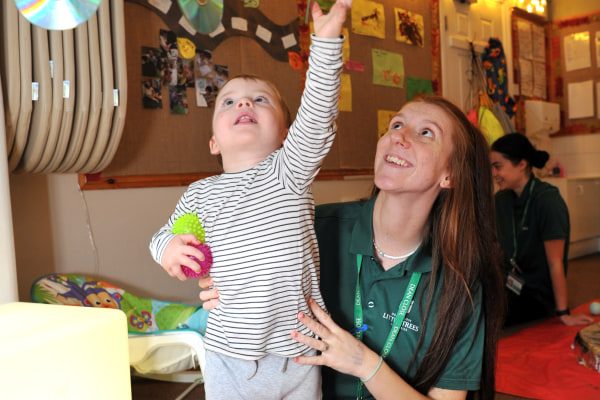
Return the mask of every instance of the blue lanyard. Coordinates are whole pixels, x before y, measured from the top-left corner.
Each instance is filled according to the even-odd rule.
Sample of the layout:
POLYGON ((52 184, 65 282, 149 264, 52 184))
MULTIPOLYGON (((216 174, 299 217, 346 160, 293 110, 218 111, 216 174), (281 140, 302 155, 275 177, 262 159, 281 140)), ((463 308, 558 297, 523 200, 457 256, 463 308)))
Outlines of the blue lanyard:
MULTIPOLYGON (((419 283, 421 276, 421 272, 413 272, 404 294, 403 299, 400 304, 384 346, 380 355, 384 358, 388 356, 395 341, 399 333, 419 283)), ((353 334, 357 339, 362 341, 364 328, 363 327, 363 321, 362 298, 360 287, 360 273, 362 262, 362 254, 357 254, 357 273, 354 308, 354 325, 353 334)), ((362 389, 363 383, 359 378, 357 389, 357 399, 362 399, 362 389)))

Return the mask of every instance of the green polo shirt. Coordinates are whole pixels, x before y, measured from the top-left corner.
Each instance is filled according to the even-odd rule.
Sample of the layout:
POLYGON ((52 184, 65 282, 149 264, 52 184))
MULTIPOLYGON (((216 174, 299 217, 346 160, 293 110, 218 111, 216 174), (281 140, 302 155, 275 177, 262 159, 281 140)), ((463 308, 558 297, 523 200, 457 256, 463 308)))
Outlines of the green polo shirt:
POLYGON ((532 176, 518 198, 513 190, 503 190, 496 193, 495 198, 496 215, 498 238, 503 250, 505 260, 504 267, 506 271, 513 269, 509 261, 514 251, 513 220, 517 239, 517 251, 515 259, 518 266, 523 272, 521 276, 525 281, 525 288, 547 308, 548 315, 553 315, 555 308, 555 303, 550 272, 543 241, 565 239, 565 246, 563 257, 566 275, 569 242, 570 238, 570 226, 568 209, 557 188, 549 183, 540 180, 532 176), (525 209, 529 200, 529 204, 525 215, 525 209))
MULTIPOLYGON (((372 218, 374 200, 317 206, 315 225, 319 243, 321 266, 321 289, 326 305, 334 320, 343 328, 349 330, 353 329, 355 292, 357 276, 357 254, 363 254, 360 276, 363 316, 367 328, 362 339, 368 347, 377 352, 381 352, 412 273, 416 271, 421 272, 422 276, 413 300, 390 354, 385 360, 399 375, 408 380, 414 375, 431 341, 433 335, 437 313, 433 307, 424 330, 424 325, 421 317, 425 306, 427 288, 430 283, 432 260, 426 250, 421 248, 405 261, 386 271, 382 267, 375 255, 372 243, 372 218), (420 336, 425 330, 425 340, 411 365, 410 361, 420 336)), ((468 319, 461 335, 439 380, 435 387, 458 390, 479 390, 482 361, 484 333, 484 318, 481 303, 481 291, 475 293, 474 315, 468 319)), ((323 398, 345 399, 356 398, 357 378, 323 368, 323 398)), ((435 291, 436 299, 440 294, 440 284, 435 291)), ((365 398, 372 398, 365 388, 365 398)))

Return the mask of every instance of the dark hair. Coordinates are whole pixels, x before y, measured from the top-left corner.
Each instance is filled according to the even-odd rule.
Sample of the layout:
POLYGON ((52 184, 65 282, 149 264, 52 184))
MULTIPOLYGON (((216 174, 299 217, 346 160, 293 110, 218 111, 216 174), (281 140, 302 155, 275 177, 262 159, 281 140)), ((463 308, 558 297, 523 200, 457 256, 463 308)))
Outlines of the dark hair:
POLYGON ((519 133, 512 133, 501 137, 494 142, 491 147, 491 150, 500 153, 514 165, 518 164, 522 160, 526 160, 530 166, 538 168, 544 167, 549 158, 549 154, 545 151, 536 149, 534 147, 526 136, 519 133))
MULTIPOLYGON (((464 327, 468 320, 474 318, 474 292, 482 291, 482 307, 485 317, 485 329, 482 368, 478 400, 490 400, 494 398, 496 349, 504 315, 504 293, 500 268, 501 258, 496 235, 492 177, 489 159, 489 144, 479 129, 474 126, 457 106, 442 97, 432 96, 414 101, 436 106, 443 110, 453 122, 453 133, 452 138, 454 149, 449 159, 450 188, 441 190, 430 212, 424 244, 431 252, 433 261, 431 278, 426 301, 424 321, 431 310, 435 309, 437 313, 431 344, 410 383, 424 395, 436 384, 445 368, 464 327), (441 297, 433 305, 435 288, 441 286, 441 297)), ((424 333, 430 327, 424 327, 415 354, 423 341, 424 333)))

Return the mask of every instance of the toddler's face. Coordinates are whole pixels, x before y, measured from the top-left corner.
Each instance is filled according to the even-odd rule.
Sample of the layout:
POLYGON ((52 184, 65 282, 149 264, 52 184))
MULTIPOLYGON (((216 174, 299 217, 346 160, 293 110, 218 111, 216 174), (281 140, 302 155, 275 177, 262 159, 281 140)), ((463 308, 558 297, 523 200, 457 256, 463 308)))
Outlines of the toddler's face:
POLYGON ((215 104, 215 109, 213 117, 213 136, 210 141, 210 149, 212 154, 220 154, 223 158, 223 165, 227 173, 227 163, 233 161, 248 160, 251 165, 245 165, 245 168, 250 168, 266 158, 271 153, 281 147, 287 133, 287 128, 284 121, 284 114, 278 96, 267 83, 259 80, 241 78, 237 78, 227 82, 219 92, 215 104))

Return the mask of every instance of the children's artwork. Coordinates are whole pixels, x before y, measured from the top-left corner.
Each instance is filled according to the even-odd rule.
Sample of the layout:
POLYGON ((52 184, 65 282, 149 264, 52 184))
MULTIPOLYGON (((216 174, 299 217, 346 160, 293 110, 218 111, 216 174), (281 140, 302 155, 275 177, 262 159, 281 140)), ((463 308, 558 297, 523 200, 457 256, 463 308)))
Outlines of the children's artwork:
POLYGON ((422 98, 429 94, 434 94, 431 80, 412 77, 406 77, 407 85, 407 100, 410 101, 417 98, 422 98))
POLYGON ((350 71, 355 71, 364 72, 364 63, 357 61, 349 60, 345 62, 345 68, 350 71))
POLYGON ((392 119, 397 113, 397 111, 385 110, 377 110, 378 132, 378 138, 380 138, 387 133, 388 129, 389 129, 389 125, 392 119))
POLYGON ((404 88, 404 80, 405 76, 404 71, 403 57, 401 54, 389 52, 378 49, 372 49, 373 81, 374 84, 400 88, 404 88))
POLYGON ((344 27, 342 30, 342 33, 345 38, 343 45, 343 60, 346 61, 350 59, 350 38, 348 29, 344 27))
POLYGON ((319 5, 323 12, 327 13, 333 5, 335 2, 335 0, 315 0, 319 5))
POLYGON ((188 114, 188 107, 187 90, 185 86, 177 86, 169 86, 169 92, 170 110, 172 114, 183 115, 188 114))
POLYGON ((142 104, 144 109, 162 109, 161 79, 142 79, 142 104))
POLYGON ((202 107, 212 106, 219 89, 228 81, 228 66, 214 65, 212 61, 212 53, 208 50, 197 50, 195 55, 194 74, 196 86, 196 92, 197 106, 202 107))
POLYGON ((424 47, 424 29, 423 16, 400 8, 394 8, 395 16, 396 40, 405 43, 421 47, 424 47))
POLYGON ((297 71, 302 70, 304 63, 303 57, 298 53, 292 52, 291 51, 287 53, 289 58, 288 62, 292 69, 297 71))
POLYGON ((353 33, 367 36, 371 36, 383 39, 385 38, 385 18, 384 9, 382 4, 367 0, 361 0, 354 3, 351 12, 352 29, 353 33))
POLYGON ((142 55, 141 59, 142 71, 142 76, 149 77, 161 77, 161 62, 160 51, 158 48, 148 47, 142 47, 142 55))
POLYGON ((190 40, 186 38, 182 37, 177 37, 177 45, 179 50, 179 54, 182 58, 187 59, 193 59, 195 53, 196 47, 194 43, 190 40))
POLYGON ((352 94, 351 79, 351 75, 349 74, 342 73, 341 76, 340 99, 339 100, 339 111, 345 111, 352 112, 352 94))

